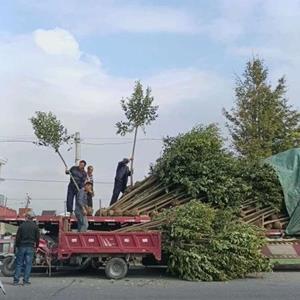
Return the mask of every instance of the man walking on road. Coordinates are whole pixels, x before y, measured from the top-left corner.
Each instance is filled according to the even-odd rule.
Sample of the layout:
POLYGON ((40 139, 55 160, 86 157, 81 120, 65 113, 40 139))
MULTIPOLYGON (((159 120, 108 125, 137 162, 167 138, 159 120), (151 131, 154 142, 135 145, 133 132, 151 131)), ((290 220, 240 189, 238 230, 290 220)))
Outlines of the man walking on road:
POLYGON ((128 180, 128 177, 132 175, 132 171, 129 170, 128 163, 133 159, 131 158, 129 159, 125 158, 123 160, 119 162, 117 167, 114 185, 113 194, 111 200, 110 205, 114 204, 118 199, 120 192, 124 193, 126 189, 128 180))
POLYGON ((33 220, 35 216, 33 212, 29 210, 25 217, 25 222, 20 225, 17 232, 15 244, 16 250, 16 266, 13 283, 15 285, 19 285, 19 282, 22 270, 24 270, 23 285, 29 285, 30 281, 29 280, 32 266, 32 262, 34 254, 35 249, 39 244, 40 235, 38 227, 33 220))
POLYGON ((68 186, 67 199, 67 210, 71 215, 73 212, 73 206, 74 198, 77 194, 79 189, 83 188, 85 182, 87 177, 87 174, 85 170, 86 163, 83 159, 79 162, 79 166, 73 166, 70 170, 66 170, 66 174, 71 174, 70 182, 68 186), (75 180, 76 184, 74 182, 75 180), (77 183, 77 188, 76 186, 77 183))

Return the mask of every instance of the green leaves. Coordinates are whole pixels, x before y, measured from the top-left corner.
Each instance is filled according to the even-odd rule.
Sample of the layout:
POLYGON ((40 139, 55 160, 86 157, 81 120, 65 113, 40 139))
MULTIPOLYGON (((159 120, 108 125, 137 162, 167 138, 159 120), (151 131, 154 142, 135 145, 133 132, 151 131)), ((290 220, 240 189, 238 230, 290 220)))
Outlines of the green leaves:
POLYGON ((282 188, 280 184, 279 180, 274 169, 270 166, 265 164, 263 166, 261 163, 244 160, 239 160, 239 173, 244 182, 248 185, 248 189, 247 198, 255 201, 257 207, 263 207, 270 206, 274 208, 278 211, 284 210, 284 200, 282 188))
POLYGON ((159 177, 161 181, 167 185, 172 185, 176 187, 180 187, 193 197, 199 199, 216 207, 221 208, 229 207, 234 208, 238 207, 246 200, 256 200, 256 205, 264 207, 269 205, 281 211, 283 203, 283 196, 281 187, 278 179, 273 169, 267 166, 263 166, 258 163, 235 157, 225 149, 218 128, 213 124, 206 126, 199 126, 194 128, 185 134, 181 134, 174 138, 167 137, 164 142, 164 148, 162 156, 158 159, 156 164, 152 169, 152 173, 159 177))
POLYGON ((168 256, 168 269, 174 275, 186 280, 200 280, 204 281, 221 280, 227 280, 237 278, 243 278, 248 274, 254 272, 262 272, 270 270, 270 263, 261 253, 261 248, 265 243, 265 239, 260 229, 250 225, 237 223, 234 212, 229 210, 217 210, 210 207, 197 201, 191 201, 190 203, 168 210, 164 213, 169 222, 162 227, 165 233, 165 239, 164 246, 168 256))
POLYGON ((68 143, 71 137, 71 136, 67 134, 67 131, 55 115, 50 112, 46 113, 46 112, 37 111, 34 117, 33 116, 30 120, 32 124, 35 134, 38 139, 38 145, 49 147, 50 146, 57 152, 59 148, 63 143, 68 143))
POLYGON ((125 116, 127 120, 116 123, 117 130, 117 134, 126 135, 126 133, 130 133, 136 128, 141 127, 145 131, 145 126, 149 125, 157 118, 157 114, 158 106, 154 106, 153 103, 154 99, 151 95, 151 89, 148 87, 146 90, 144 96, 143 86, 138 80, 135 85, 133 94, 128 98, 121 100, 121 106, 124 112, 125 116))
POLYGON ((297 146, 300 144, 300 113, 293 109, 287 102, 285 97, 286 91, 285 77, 280 78, 276 87, 273 90, 268 81, 268 70, 264 65, 263 61, 258 58, 255 58, 248 62, 242 78, 237 77, 235 92, 236 97, 235 102, 235 107, 229 111, 223 110, 224 114, 228 121, 227 126, 231 134, 234 148, 239 154, 252 160, 259 158, 264 158, 297 146))
POLYGON ((239 205, 245 194, 248 188, 243 181, 238 175, 237 168, 237 161, 230 153, 223 148, 223 143, 217 126, 213 124, 206 126, 199 126, 194 128, 188 133, 179 135, 175 138, 165 138, 163 155, 157 162, 152 171, 167 185, 172 184, 184 188, 186 192, 195 198, 207 197, 206 201, 220 207, 234 206, 239 205))

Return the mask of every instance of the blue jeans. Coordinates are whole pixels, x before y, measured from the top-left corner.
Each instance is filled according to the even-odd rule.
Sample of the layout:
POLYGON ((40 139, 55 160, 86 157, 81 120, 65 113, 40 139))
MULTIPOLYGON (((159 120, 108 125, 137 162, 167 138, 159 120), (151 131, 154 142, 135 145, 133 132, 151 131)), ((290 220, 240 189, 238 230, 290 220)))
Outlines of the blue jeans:
POLYGON ((33 259, 34 251, 33 247, 22 247, 22 246, 17 248, 16 259, 16 267, 14 277, 14 282, 18 284, 21 274, 21 273, 24 269, 24 277, 23 281, 24 283, 28 283, 32 267, 32 263, 33 259))
POLYGON ((88 228, 88 221, 87 216, 84 215, 82 209, 77 206, 76 205, 75 211, 75 215, 77 219, 77 226, 78 232, 86 232, 88 228))

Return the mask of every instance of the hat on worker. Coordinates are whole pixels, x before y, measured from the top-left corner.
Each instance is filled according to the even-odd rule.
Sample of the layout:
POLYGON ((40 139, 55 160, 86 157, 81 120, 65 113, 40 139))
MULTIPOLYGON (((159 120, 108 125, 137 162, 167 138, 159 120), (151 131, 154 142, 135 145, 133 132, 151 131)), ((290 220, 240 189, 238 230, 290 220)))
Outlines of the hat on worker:
POLYGON ((127 162, 128 164, 130 160, 127 158, 123 158, 123 163, 127 164, 127 162))
POLYGON ((36 216, 34 212, 31 210, 29 210, 26 214, 25 216, 30 219, 32 219, 36 216))

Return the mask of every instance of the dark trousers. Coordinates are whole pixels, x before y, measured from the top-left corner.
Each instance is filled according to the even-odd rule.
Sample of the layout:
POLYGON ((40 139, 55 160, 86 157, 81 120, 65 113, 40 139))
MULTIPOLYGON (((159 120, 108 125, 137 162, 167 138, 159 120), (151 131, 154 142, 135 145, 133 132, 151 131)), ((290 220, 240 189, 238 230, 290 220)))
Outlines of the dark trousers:
POLYGON ((68 186, 67 197, 67 212, 73 213, 73 209, 74 197, 77 197, 77 193, 78 193, 77 189, 75 185, 71 183, 70 182, 68 186))
POLYGON ((86 217, 83 213, 83 211, 77 204, 75 210, 75 215, 77 219, 77 228, 78 232, 86 232, 89 226, 87 216, 86 217))
POLYGON ((34 251, 33 247, 22 247, 22 246, 17 248, 16 259, 16 267, 14 277, 14 283, 18 283, 22 272, 24 269, 24 277, 23 282, 28 284, 29 280, 32 267, 32 263, 34 252, 34 251))
POLYGON ((110 206, 114 204, 116 202, 117 202, 119 195, 123 190, 122 184, 118 183, 120 182, 115 181, 113 192, 113 194, 110 202, 110 206))
POLYGON ((93 206, 93 198, 92 194, 88 193, 87 196, 87 205, 92 208, 93 206))

